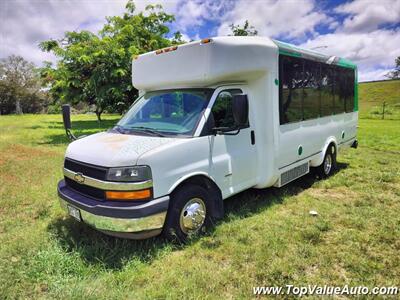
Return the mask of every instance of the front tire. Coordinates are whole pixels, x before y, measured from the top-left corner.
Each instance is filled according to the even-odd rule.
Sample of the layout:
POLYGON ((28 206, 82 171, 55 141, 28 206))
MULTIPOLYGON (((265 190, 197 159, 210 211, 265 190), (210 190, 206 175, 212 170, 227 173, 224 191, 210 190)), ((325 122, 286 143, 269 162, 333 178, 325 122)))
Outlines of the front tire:
POLYGON ((332 175, 335 171, 337 166, 336 155, 336 148, 334 145, 330 145, 326 151, 324 159, 322 163, 318 168, 317 166, 317 174, 318 174, 320 178, 326 178, 332 175))
POLYGON ((163 233, 166 238, 173 241, 177 241, 180 243, 186 242, 189 237, 203 233, 208 226, 212 224, 211 219, 212 211, 212 206, 210 202, 210 196, 206 189, 196 185, 190 184, 186 184, 173 193, 167 215, 167 218, 164 226, 163 233))

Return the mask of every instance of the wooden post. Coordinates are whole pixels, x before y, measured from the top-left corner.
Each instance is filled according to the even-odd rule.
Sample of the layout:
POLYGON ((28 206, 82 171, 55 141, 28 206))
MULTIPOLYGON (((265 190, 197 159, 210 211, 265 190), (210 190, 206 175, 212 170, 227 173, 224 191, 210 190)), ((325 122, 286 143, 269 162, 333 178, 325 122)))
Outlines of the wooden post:
POLYGON ((383 120, 385 116, 385 108, 386 102, 383 102, 382 118, 383 120))

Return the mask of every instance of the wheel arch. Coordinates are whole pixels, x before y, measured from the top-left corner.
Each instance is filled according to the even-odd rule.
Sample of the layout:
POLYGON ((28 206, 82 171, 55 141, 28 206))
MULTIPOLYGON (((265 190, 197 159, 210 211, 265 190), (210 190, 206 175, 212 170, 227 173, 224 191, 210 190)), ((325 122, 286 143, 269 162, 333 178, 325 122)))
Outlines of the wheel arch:
POLYGON ((321 153, 317 157, 312 160, 311 160, 310 164, 312 167, 316 167, 321 165, 323 161, 327 150, 330 145, 332 145, 335 147, 335 151, 337 154, 338 146, 337 141, 335 136, 331 136, 327 138, 321 150, 321 153))
POLYGON ((173 202, 173 194, 182 187, 186 184, 192 184, 200 186, 211 192, 213 208, 212 213, 213 211, 213 217, 217 219, 221 219, 224 214, 224 210, 222 194, 221 190, 215 182, 208 174, 204 173, 193 173, 195 174, 190 174, 180 178, 170 189, 169 192, 173 202))

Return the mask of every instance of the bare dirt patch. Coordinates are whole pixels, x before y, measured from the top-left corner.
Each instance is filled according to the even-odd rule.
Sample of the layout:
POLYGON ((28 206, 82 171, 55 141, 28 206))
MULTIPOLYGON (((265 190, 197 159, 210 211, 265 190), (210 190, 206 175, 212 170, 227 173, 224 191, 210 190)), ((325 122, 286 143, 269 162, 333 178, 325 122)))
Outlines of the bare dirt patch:
POLYGON ((13 144, 6 148, 1 151, 0 166, 4 164, 8 161, 20 161, 31 160, 35 158, 42 157, 51 157, 58 154, 56 152, 42 149, 36 147, 36 148, 26 146, 18 144, 13 144))
POLYGON ((8 183, 9 184, 16 182, 18 179, 18 177, 12 174, 6 173, 3 174, 2 173, 0 177, 2 182, 6 184, 8 183))
POLYGON ((345 200, 357 198, 359 196, 358 193, 353 191, 348 188, 344 187, 338 187, 336 188, 323 189, 319 188, 313 188, 307 191, 309 195, 310 195, 315 198, 319 199, 320 198, 329 198, 337 200, 345 200))

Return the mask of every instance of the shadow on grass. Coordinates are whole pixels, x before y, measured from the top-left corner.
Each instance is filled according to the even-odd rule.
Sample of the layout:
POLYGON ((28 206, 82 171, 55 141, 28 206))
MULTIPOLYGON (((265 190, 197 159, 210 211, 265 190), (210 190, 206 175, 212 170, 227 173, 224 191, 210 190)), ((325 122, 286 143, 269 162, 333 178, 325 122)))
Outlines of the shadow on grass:
MULTIPOLYGON (((319 180, 313 171, 312 172, 280 188, 272 187, 261 189, 250 189, 242 192, 224 201, 225 215, 224 221, 229 221, 229 219, 238 217, 243 218, 256 214, 276 204, 280 204, 287 197, 296 195, 309 188, 316 182, 319 180)), ((336 173, 347 168, 349 163, 342 163, 338 162, 336 173)))
MULTIPOLYGON (((77 222, 71 218, 66 217, 62 219, 57 219, 48 226, 49 231, 66 252, 77 251, 88 264, 93 264, 100 265, 108 269, 122 269, 130 259, 134 258, 142 262, 150 264, 163 250, 170 249, 181 249, 185 247, 172 244, 160 237, 156 237, 144 240, 130 240, 111 237, 97 231, 82 223, 77 222)), ((240 193, 228 199, 224 202, 225 206, 225 217, 216 226, 221 222, 228 222, 233 219, 238 218, 245 218, 261 212, 274 205, 282 203, 285 198, 296 195, 306 189, 310 188, 317 180, 316 176, 311 173, 296 180, 281 188, 250 189, 240 193)), ((349 165, 345 163, 338 163, 338 173, 349 165)), ((192 242, 194 242, 202 237, 195 237, 192 242)), ((213 234, 211 230, 208 234, 213 234)))
POLYGON ((163 249, 172 247, 164 239, 157 237, 144 240, 131 240, 112 237, 99 232, 83 223, 78 222, 68 217, 64 217, 56 220, 47 226, 49 231, 66 253, 73 252, 78 252, 85 262, 90 265, 99 265, 109 269, 113 269, 117 270, 123 268, 128 261, 133 258, 145 263, 151 263, 163 249))
MULTIPOLYGON (((96 120, 78 121, 72 121, 72 130, 73 134, 77 137, 93 134, 97 132, 104 131, 108 129, 113 127, 118 121, 118 119, 114 119, 110 120, 107 119, 100 122, 96 120)), ((55 145, 68 144, 70 141, 64 132, 64 129, 63 122, 59 121, 54 122, 44 122, 48 124, 47 127, 41 127, 48 129, 59 129, 63 131, 63 134, 51 134, 47 135, 45 140, 38 143, 40 145, 55 145)))

